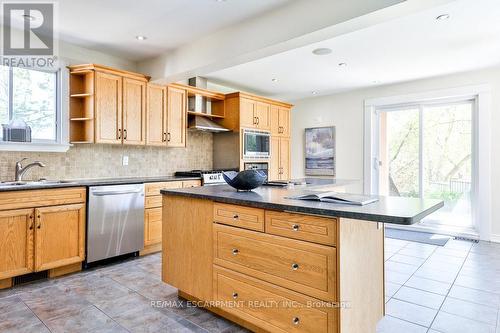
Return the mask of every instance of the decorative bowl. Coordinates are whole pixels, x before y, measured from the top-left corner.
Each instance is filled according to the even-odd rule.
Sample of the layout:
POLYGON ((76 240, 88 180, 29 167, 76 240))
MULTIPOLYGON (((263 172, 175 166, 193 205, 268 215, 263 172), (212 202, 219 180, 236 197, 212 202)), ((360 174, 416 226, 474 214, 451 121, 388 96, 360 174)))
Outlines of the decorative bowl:
POLYGON ((227 183, 234 188, 239 191, 250 191, 262 185, 267 179, 267 175, 263 171, 257 170, 244 170, 246 171, 237 172, 233 171, 223 172, 223 177, 226 182, 227 183))

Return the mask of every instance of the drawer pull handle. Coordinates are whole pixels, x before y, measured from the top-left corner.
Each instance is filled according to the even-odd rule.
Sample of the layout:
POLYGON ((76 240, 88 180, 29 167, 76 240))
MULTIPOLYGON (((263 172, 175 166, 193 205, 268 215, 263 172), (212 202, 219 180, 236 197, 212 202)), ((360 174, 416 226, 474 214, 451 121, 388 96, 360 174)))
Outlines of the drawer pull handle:
POLYGON ((238 255, 239 251, 238 249, 233 249, 232 252, 233 255, 238 255))
POLYGON ((234 216, 233 214, 233 219, 237 220, 238 218, 239 220, 239 217, 236 213, 234 216))
POLYGON ((300 318, 298 317, 294 317, 292 321, 294 325, 298 325, 300 322, 300 318))
POLYGON ((234 292, 232 295, 233 299, 235 299, 235 301, 238 297, 238 293, 234 292))
POLYGON ((295 224, 293 224, 292 227, 293 231, 298 231, 300 227, 299 225, 295 224))
POLYGON ((292 267, 292 270, 298 270, 299 266, 297 263, 293 263, 291 267, 292 267))

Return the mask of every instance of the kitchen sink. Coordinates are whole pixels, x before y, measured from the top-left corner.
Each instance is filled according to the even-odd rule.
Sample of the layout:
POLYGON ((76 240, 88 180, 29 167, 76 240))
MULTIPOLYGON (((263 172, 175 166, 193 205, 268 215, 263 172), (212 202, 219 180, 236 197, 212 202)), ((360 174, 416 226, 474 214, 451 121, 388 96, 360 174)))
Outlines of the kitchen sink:
POLYGON ((21 186, 35 186, 42 185, 61 184, 74 183, 73 181, 59 180, 39 180, 37 181, 12 181, 0 182, 0 187, 21 186))

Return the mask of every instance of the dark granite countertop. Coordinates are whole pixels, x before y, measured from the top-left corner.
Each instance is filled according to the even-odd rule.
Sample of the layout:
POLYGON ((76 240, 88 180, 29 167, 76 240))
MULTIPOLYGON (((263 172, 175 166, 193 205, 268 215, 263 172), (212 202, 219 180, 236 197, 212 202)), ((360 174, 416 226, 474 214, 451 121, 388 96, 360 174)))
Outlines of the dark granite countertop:
POLYGON ((189 177, 167 176, 155 176, 151 177, 131 177, 109 178, 64 180, 57 183, 49 181, 43 182, 32 182, 28 181, 25 185, 3 185, 0 182, 0 192, 26 190, 61 188, 84 186, 97 186, 110 185, 133 184, 155 182, 184 181, 182 180, 200 180, 200 177, 189 177))
POLYGON ((261 208, 323 216, 339 217, 395 224, 410 225, 415 223, 443 206, 443 202, 438 200, 422 200, 413 198, 391 197, 380 196, 377 202, 363 206, 345 205, 285 198, 290 196, 299 195, 305 192, 316 191, 325 191, 325 185, 346 185, 344 181, 330 180, 329 184, 319 181, 314 184, 294 186, 284 188, 276 187, 261 187, 250 192, 238 192, 228 185, 221 185, 192 188, 162 190, 161 193, 165 195, 177 195, 211 200, 224 203, 229 203, 261 208))

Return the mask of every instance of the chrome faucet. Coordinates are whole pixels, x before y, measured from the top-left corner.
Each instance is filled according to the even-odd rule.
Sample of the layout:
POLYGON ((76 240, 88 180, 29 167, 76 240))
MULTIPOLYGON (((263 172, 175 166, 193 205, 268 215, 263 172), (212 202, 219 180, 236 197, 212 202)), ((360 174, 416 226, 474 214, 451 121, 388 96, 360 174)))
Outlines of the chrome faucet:
POLYGON ((17 182, 22 181, 22 178, 25 173, 30 169, 35 166, 42 167, 46 167, 44 166, 46 165, 39 161, 36 161, 27 165, 23 167, 22 164, 23 161, 27 160, 27 158, 23 158, 23 159, 17 162, 16 161, 15 170, 15 181, 17 182))

